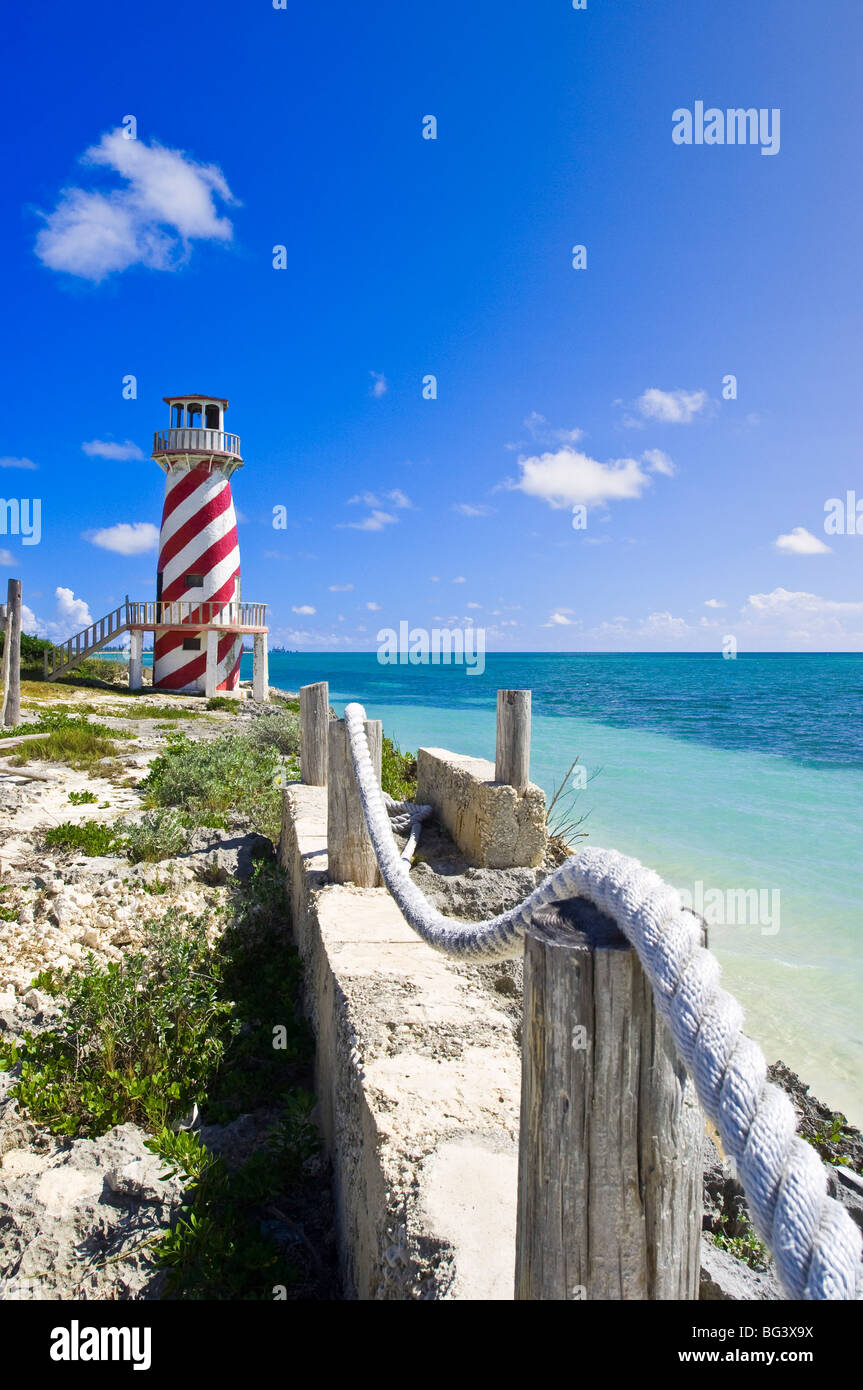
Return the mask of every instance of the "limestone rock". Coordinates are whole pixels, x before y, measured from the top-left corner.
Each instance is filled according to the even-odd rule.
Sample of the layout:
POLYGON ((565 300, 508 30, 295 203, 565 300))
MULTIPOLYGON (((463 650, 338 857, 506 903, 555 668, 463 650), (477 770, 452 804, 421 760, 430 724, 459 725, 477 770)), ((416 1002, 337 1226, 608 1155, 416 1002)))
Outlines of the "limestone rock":
POLYGON ((160 1178, 163 1165, 144 1145, 145 1133, 133 1124, 124 1124, 98 1139, 59 1143, 44 1154, 15 1149, 4 1154, 0 1204, 0 1299, 146 1299, 158 1297, 161 1281, 150 1250, 135 1248, 169 1226, 182 1197, 181 1180, 160 1178))
POLYGON ((701 1266, 700 1299, 708 1301, 745 1301, 754 1300, 777 1301, 784 1297, 772 1267, 763 1272, 752 1269, 746 1263, 720 1248, 706 1235, 701 1236, 701 1266))

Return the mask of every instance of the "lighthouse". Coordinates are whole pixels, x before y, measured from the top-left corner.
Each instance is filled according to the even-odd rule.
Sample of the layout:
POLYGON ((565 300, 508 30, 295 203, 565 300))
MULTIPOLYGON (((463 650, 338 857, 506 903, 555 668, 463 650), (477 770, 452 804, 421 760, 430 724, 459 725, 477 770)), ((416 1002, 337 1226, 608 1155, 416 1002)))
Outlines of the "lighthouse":
POLYGON ((176 691, 238 691, 244 626, 241 620, 240 559, 236 519, 230 479, 243 464, 239 437, 223 429, 227 399, 196 394, 163 398, 169 409, 169 428, 155 433, 152 457, 166 474, 157 571, 153 688, 176 691))

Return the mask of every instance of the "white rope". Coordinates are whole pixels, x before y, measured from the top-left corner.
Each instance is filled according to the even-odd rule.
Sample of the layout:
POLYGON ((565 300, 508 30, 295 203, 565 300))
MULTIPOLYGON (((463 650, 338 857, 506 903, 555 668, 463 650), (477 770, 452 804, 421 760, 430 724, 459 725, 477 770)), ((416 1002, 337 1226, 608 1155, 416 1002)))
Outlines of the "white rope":
POLYGON ((391 830, 407 835, 407 842, 400 855, 400 859, 409 866, 420 839, 423 824, 433 813, 433 806, 407 802, 398 802, 386 793, 382 793, 383 801, 389 818, 391 830))
POLYGON ((761 1048, 742 1032, 743 1012, 738 1002, 719 986, 720 964, 700 943, 700 925, 682 906, 679 893, 638 862, 614 851, 584 849, 561 865, 519 905, 485 922, 467 924, 446 918, 426 901, 399 855, 368 749, 362 705, 347 704, 345 722, 367 827, 387 887, 409 925, 435 949, 468 961, 521 955, 524 935, 537 909, 555 901, 584 896, 616 922, 636 951, 653 988, 656 1007, 667 1022, 679 1055, 693 1078, 701 1106, 719 1131, 723 1147, 741 1180, 756 1231, 771 1250, 784 1291, 789 1299, 842 1300, 861 1296, 861 1234, 847 1213, 828 1195, 826 1170, 812 1147, 795 1135, 796 1117, 789 1096, 766 1080, 767 1067, 761 1048))

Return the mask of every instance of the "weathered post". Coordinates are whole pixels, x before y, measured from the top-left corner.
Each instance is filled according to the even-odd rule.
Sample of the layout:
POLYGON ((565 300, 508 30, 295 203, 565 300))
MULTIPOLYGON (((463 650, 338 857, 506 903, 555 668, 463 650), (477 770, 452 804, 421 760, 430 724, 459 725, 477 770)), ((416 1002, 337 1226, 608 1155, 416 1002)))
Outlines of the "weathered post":
MULTIPOLYGON (((8 689, 9 661, 10 654, 9 645, 9 610, 7 604, 1 604, 0 609, 0 630, 3 634, 4 641, 2 659, 2 666, 0 666, 0 725, 2 725, 5 718, 5 712, 8 689)), ((47 658, 47 652, 42 655, 47 658)))
POLYGON ((693 1086, 654 1007, 652 992, 636 954, 614 922, 585 900, 576 899, 538 911, 525 950, 523 1051, 515 1296, 516 1300, 694 1300, 699 1295, 703 1123, 693 1086))
MULTIPOLYGON (((329 721, 328 734, 327 800, 328 811, 327 830, 329 879, 335 883, 353 883, 361 887, 376 887, 381 882, 375 854, 368 834, 348 743, 345 720, 329 721)), ((380 781, 382 746, 382 726, 379 720, 364 722, 373 766, 380 781)))
POLYGON ((497 695, 497 713, 495 781, 511 785, 519 792, 524 792, 529 782, 531 704, 531 690, 498 690, 497 695))
POLYGON ((8 614, 4 647, 8 652, 8 673, 5 688, 4 723, 7 727, 17 726, 20 721, 20 650, 21 626, 22 581, 9 578, 8 585, 7 610, 8 614))
POLYGON ((320 682, 300 687, 300 741, 301 781, 308 785, 327 785, 329 707, 328 682, 320 682))

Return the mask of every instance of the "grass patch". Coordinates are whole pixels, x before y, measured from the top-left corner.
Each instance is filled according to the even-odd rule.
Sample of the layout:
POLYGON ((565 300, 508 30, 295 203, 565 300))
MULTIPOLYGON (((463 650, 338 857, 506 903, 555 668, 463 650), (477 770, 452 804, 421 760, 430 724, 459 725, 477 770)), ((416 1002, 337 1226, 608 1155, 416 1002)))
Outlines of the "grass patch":
POLYGON ((80 728, 75 727, 56 730, 39 739, 15 749, 11 755, 11 762, 20 767, 33 760, 64 764, 76 770, 94 772, 98 770, 102 776, 120 768, 119 762, 108 768, 98 768, 104 759, 115 759, 119 750, 112 739, 93 733, 88 727, 80 728))
POLYGON ((206 709, 210 711, 227 711, 235 713, 240 705, 240 701, 236 697, 222 696, 217 695, 208 698, 206 702, 206 709))
POLYGON ((415 755, 411 753, 402 753, 397 743, 388 736, 384 735, 382 741, 382 754, 381 785, 383 791, 399 801, 415 801, 417 788, 417 764, 415 755))
POLYGON ((196 719, 201 717, 200 711, 182 706, 169 704, 159 705, 139 705, 116 714, 112 717, 134 720, 153 719, 172 721, 196 719))

